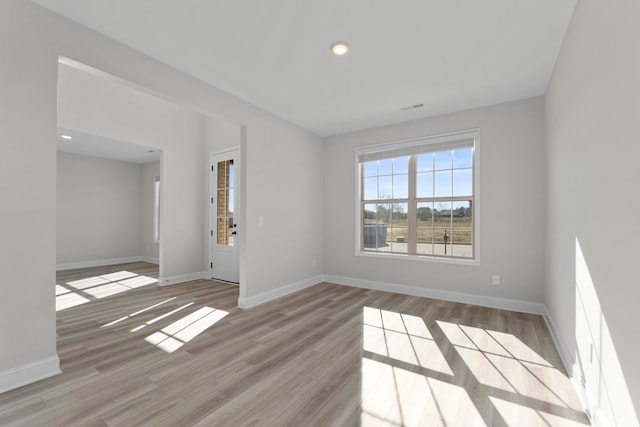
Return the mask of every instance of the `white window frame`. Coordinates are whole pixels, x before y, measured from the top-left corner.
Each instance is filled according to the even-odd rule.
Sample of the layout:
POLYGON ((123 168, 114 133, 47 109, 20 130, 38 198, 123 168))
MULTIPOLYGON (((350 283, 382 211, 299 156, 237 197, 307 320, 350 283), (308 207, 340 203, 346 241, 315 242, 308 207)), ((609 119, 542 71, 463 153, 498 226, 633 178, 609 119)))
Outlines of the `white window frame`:
POLYGON ((480 266, 480 128, 466 130, 382 143, 357 147, 355 151, 355 226, 355 256, 406 260, 476 266, 480 266), (405 153, 415 153, 424 147, 425 151, 435 150, 443 146, 455 146, 456 141, 467 140, 471 138, 474 140, 473 147, 473 252, 473 258, 453 258, 437 256, 405 254, 382 252, 364 251, 361 245, 364 216, 362 210, 362 170, 360 165, 362 156, 390 152, 397 153, 399 157, 405 153))

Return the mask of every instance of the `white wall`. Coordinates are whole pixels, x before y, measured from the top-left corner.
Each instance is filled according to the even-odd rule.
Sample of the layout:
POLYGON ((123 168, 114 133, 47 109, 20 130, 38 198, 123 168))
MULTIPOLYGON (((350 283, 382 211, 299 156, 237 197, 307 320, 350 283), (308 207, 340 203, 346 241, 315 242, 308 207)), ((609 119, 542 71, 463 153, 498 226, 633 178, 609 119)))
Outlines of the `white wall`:
POLYGON ((138 164, 58 152, 57 185, 57 202, 56 215, 57 219, 56 264, 62 264, 140 256, 142 252, 142 221, 143 217, 142 204, 142 166, 138 164))
POLYGON ((534 98, 521 101, 482 108, 327 138, 325 145, 325 206, 324 210, 325 250, 325 272, 330 275, 431 289, 513 299, 538 303, 543 301, 543 269, 544 181, 543 98, 534 98), (355 256, 355 148, 359 146, 468 129, 480 127, 480 248, 480 266, 455 265, 432 262, 382 259, 355 256), (492 274, 500 274, 502 284, 498 286, 492 284, 492 274))
MULTIPOLYGON (((58 56, 64 56, 130 82, 134 85, 193 109, 204 115, 223 118, 246 128, 242 143, 246 202, 244 207, 245 231, 239 238, 243 252, 241 271, 241 293, 246 296, 257 295, 288 283, 304 280, 322 271, 322 180, 322 139, 264 111, 79 25, 23 0, 0 1, 0 53, 4 61, 0 71, 0 112, 4 120, 1 138, 3 151, 0 173, 3 202, 0 208, 2 235, 0 254, 5 284, 0 302, 0 340, 3 344, 0 372, 29 371, 31 364, 55 357, 55 313, 54 309, 55 235, 42 230, 55 230, 56 110, 58 56), (258 227, 258 215, 264 215, 266 225, 258 227), (289 222, 279 221, 285 208, 289 222), (315 268, 310 265, 313 257, 318 261, 315 268)), ((206 181, 201 167, 204 153, 205 125, 196 120, 186 133, 163 132, 164 120, 145 121, 137 134, 110 123, 108 128, 90 120, 99 116, 67 121, 61 113, 60 126, 163 149, 163 238, 160 247, 160 256, 165 275, 179 275, 201 270, 203 262, 205 211, 202 198, 206 181)), ((127 105, 121 105, 121 113, 113 118, 125 121, 143 120, 127 105)), ((87 108, 85 117, 99 110, 87 108)), ((169 115, 165 121, 173 123, 174 115, 169 115)))
POLYGON ((37 379, 55 373, 57 368, 54 287, 55 280, 56 128, 56 92, 57 54, 50 43, 40 42, 56 29, 55 20, 43 15, 30 4, 16 0, 0 2, 0 55, 3 59, 0 69, 0 115, 2 122, 0 168, 0 236, 0 269, 3 273, 3 296, 0 300, 0 341, 2 345, 0 361, 0 390, 37 379), (33 369, 34 365, 43 365, 48 368, 43 372, 33 369), (35 30, 41 37, 32 38, 35 30))
POLYGON ((545 98, 547 145, 548 183, 547 270, 545 300, 570 356, 575 362, 575 379, 585 378, 590 409, 597 425, 608 418, 614 426, 638 426, 637 414, 640 406, 640 343, 638 339, 640 323, 638 269, 638 248, 640 200, 637 185, 640 181, 638 130, 640 106, 640 2, 629 0, 606 2, 585 0, 578 2, 545 98))
POLYGON ((141 229, 142 238, 141 246, 142 250, 141 255, 148 261, 159 262, 159 242, 154 241, 154 210, 155 178, 160 176, 160 161, 142 164, 142 231, 141 229))

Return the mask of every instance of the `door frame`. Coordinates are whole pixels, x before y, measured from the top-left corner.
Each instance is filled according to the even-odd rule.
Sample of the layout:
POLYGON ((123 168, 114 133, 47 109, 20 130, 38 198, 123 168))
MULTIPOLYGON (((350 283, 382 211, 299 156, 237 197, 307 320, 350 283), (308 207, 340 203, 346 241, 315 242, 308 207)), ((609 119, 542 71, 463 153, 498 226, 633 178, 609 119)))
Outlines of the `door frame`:
MULTIPOLYGON (((214 202, 217 196, 217 180, 214 173, 215 169, 215 161, 216 157, 227 154, 234 154, 234 222, 237 226, 236 229, 242 230, 240 220, 240 207, 241 175, 241 149, 238 145, 209 153, 209 194, 210 198, 209 207, 209 237, 208 242, 210 267, 209 265, 209 276, 211 279, 220 280, 213 277, 214 253, 213 247, 214 247, 216 235, 216 222, 217 216, 214 207, 217 206, 214 202)), ((239 259, 240 255, 239 244, 239 239, 236 237, 234 241, 236 276, 239 282, 229 282, 239 284, 240 277, 239 272, 239 259)))

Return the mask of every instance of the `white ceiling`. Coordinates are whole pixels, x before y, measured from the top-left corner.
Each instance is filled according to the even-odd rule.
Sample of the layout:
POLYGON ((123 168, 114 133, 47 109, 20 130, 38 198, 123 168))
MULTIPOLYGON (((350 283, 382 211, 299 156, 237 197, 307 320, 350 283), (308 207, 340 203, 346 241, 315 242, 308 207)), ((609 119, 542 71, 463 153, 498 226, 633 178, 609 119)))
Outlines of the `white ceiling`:
POLYGON ((103 137, 85 133, 70 129, 58 128, 57 150, 63 152, 78 154, 82 155, 142 164, 160 160, 162 150, 103 137), (70 135, 74 139, 68 140, 62 139, 60 135, 70 135))
POLYGON ((321 136, 337 134, 544 94, 576 0, 180 0, 32 0, 37 3, 303 127, 321 136), (335 40, 348 40, 352 49, 345 57, 334 57, 328 47, 335 40), (424 107, 406 111, 400 109, 417 104, 424 107))

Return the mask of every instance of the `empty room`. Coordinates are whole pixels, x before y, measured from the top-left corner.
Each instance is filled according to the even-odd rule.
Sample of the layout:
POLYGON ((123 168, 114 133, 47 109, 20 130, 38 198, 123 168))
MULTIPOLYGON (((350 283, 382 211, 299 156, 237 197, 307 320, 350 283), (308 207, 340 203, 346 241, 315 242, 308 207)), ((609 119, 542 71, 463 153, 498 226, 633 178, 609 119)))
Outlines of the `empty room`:
POLYGON ((640 426, 640 359, 637 263, 640 210, 637 125, 640 109, 640 3, 631 0, 453 1, 283 1, 261 2, 5 0, 0 3, 0 111, 2 115, 0 170, 0 271, 4 274, 0 304, 0 426, 640 426))

